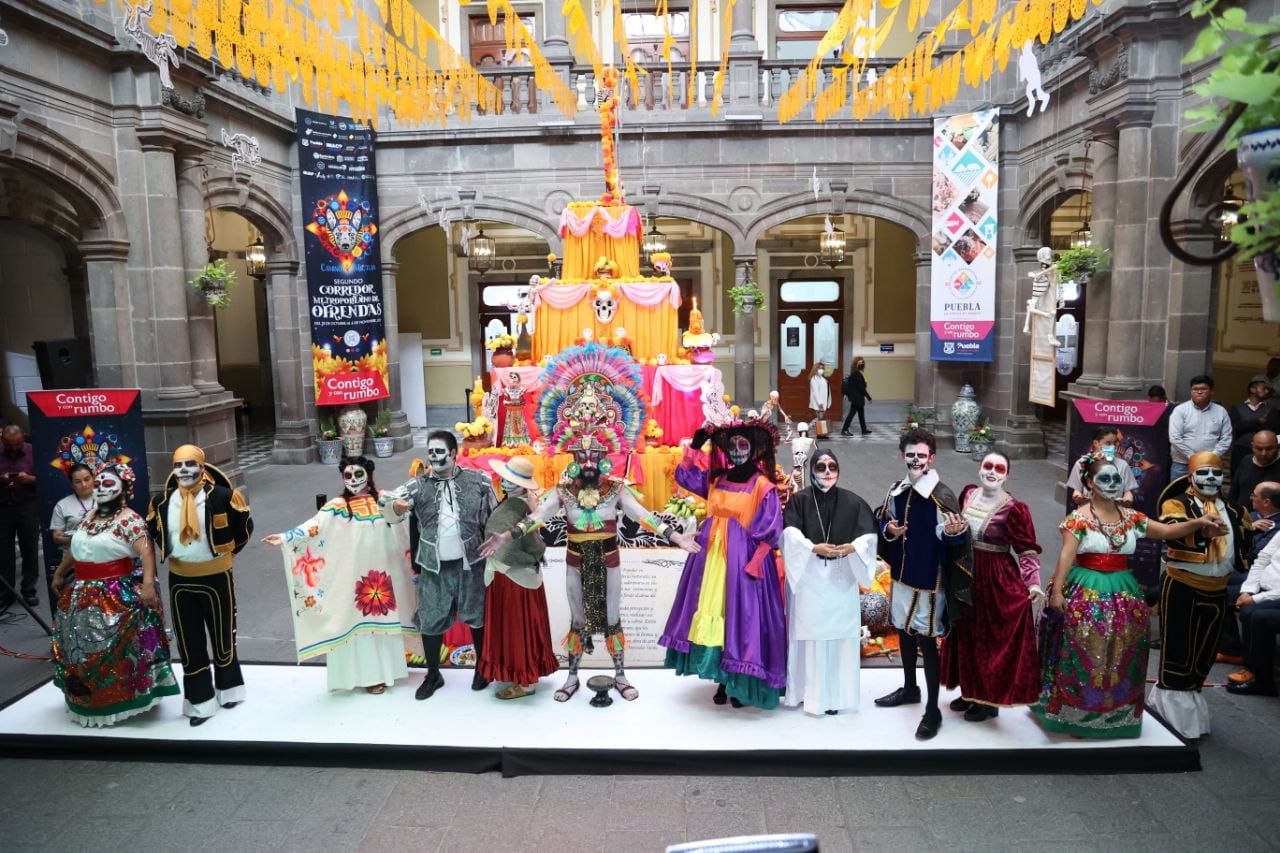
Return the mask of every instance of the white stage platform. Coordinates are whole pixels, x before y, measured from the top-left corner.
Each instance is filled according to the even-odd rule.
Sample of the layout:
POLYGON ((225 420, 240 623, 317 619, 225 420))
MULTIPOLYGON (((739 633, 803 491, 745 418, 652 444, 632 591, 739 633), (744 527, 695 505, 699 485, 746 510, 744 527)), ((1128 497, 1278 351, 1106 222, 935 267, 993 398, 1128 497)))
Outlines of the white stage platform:
POLYGON ((610 707, 592 708, 585 682, 594 672, 582 671, 583 688, 569 703, 556 703, 552 695, 564 675, 543 679, 535 696, 506 702, 470 689, 471 670, 443 670, 447 685, 423 703, 412 696, 425 670, 411 670, 410 678, 381 695, 327 692, 322 666, 248 665, 244 669, 249 699, 194 729, 181 714, 181 697, 166 698, 160 707, 109 729, 85 729, 68 719, 60 691, 49 682, 0 710, 0 754, 28 756, 408 768, 478 772, 500 771, 505 775, 573 773, 627 774, 847 775, 897 773, 1001 773, 1182 771, 1199 769, 1198 751, 1178 738, 1153 715, 1146 715, 1140 739, 1113 741, 1082 740, 1045 734, 1025 709, 1006 709, 994 720, 971 724, 944 707, 956 694, 942 696, 944 723, 937 738, 923 743, 913 737, 923 706, 881 709, 871 701, 902 684, 898 668, 867 668, 862 671, 862 709, 833 716, 808 716, 801 709, 755 710, 713 705, 714 684, 656 669, 628 671, 641 696, 632 703, 613 693, 610 707))

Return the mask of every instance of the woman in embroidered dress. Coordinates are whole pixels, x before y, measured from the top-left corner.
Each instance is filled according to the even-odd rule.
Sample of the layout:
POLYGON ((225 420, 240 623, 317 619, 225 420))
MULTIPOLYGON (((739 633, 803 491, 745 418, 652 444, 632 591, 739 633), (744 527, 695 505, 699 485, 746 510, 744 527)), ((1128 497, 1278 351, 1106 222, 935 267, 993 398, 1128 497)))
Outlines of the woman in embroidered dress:
POLYGON ((1178 539, 1202 530, 1218 536, 1226 531, 1219 520, 1206 517, 1165 525, 1116 503, 1124 494, 1124 479, 1112 461, 1099 454, 1080 459, 1083 486, 1091 490, 1090 502, 1068 516, 1061 524, 1063 547, 1049 591, 1049 607, 1061 614, 1062 630, 1042 651, 1044 669, 1039 703, 1031 709, 1047 731, 1094 738, 1136 737, 1140 735, 1148 652, 1148 609, 1143 592, 1127 564, 1139 538, 1178 539))
POLYGON ((500 446, 510 448, 529 446, 530 440, 525 416, 526 400, 526 392, 518 372, 512 371, 501 392, 502 400, 502 413, 500 434, 500 446))
POLYGON ((952 711, 963 711, 966 721, 977 722, 996 716, 1000 707, 1035 704, 1040 690, 1039 658, 1031 605, 1045 598, 1040 585, 1040 551, 1028 505, 1011 497, 1004 488, 1010 469, 1009 459, 999 452, 987 453, 980 464, 978 485, 965 486, 959 499, 973 536, 974 554, 971 613, 956 623, 944 642, 941 655, 942 682, 949 689, 960 686, 961 696, 950 704, 952 711))
POLYGON ((787 682, 786 622, 775 552, 784 524, 779 499, 772 477, 777 436, 774 426, 756 421, 699 429, 676 470, 676 482, 688 491, 707 498, 707 517, 696 539, 702 550, 687 559, 669 618, 659 644, 667 647, 666 665, 681 675, 693 674, 720 684, 713 702, 775 709, 787 682), (710 458, 700 449, 709 439, 713 445, 710 458))
POLYGON ((408 676, 403 634, 414 630, 410 623, 415 609, 408 574, 409 566, 407 532, 402 526, 391 526, 383 517, 377 505, 378 491, 373 481, 374 461, 364 457, 344 457, 339 464, 344 484, 343 495, 327 503, 312 518, 290 531, 265 537, 263 541, 274 546, 297 543, 286 560, 300 661, 326 652, 327 687, 330 691, 362 689, 376 695, 408 676))
POLYGON ((127 506, 135 476, 128 466, 117 463, 103 466, 94 477, 95 510, 83 518, 54 574, 52 586, 59 599, 52 647, 55 666, 55 684, 63 690, 68 714, 81 726, 107 726, 150 709, 163 697, 181 692, 170 668, 153 553, 144 520, 127 506), (135 558, 142 562, 141 580, 134 577, 135 558))

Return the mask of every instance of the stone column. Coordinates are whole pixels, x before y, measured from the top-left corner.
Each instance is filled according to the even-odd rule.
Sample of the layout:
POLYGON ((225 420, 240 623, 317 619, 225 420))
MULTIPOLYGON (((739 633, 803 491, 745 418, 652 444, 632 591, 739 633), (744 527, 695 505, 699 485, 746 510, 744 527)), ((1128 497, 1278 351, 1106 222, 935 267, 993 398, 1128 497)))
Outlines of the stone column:
MULTIPOLYGON (((758 307, 752 299, 744 304, 745 313, 735 315, 734 362, 735 389, 734 394, 735 401, 744 412, 755 406, 755 326, 758 307)), ((736 282, 740 284, 754 280, 753 272, 756 256, 734 254, 733 259, 737 269, 736 282)))
POLYGON ((753 32, 753 17, 754 5, 752 0, 736 0, 732 13, 732 30, 730 42, 730 55, 745 53, 759 53, 760 49, 753 32))
POLYGON ((916 268, 916 323, 914 400, 917 405, 926 407, 938 405, 935 384, 936 373, 934 364, 931 359, 931 273, 932 253, 928 248, 913 255, 916 268))
MULTIPOLYGON (((185 283, 197 276, 208 261, 206 238, 206 202, 204 194, 205 165, 200 148, 190 145, 182 145, 178 153, 177 189, 185 283)), ((185 287, 191 353, 193 386, 202 394, 219 394, 225 391, 217 380, 217 359, 214 311, 201 296, 189 287, 185 287)), ((253 286, 251 281, 240 286, 253 286)))
POLYGON ((732 12, 732 30, 729 48, 730 61, 726 70, 727 77, 724 89, 726 101, 723 105, 726 109, 725 118, 732 121, 759 121, 764 118, 760 108, 760 62, 763 56, 752 30, 752 18, 753 4, 751 0, 736 0, 732 12))
MULTIPOLYGON (((306 418, 305 383, 309 375, 303 368, 310 364, 304 361, 300 343, 298 295, 304 286, 298 276, 300 265, 296 260, 271 260, 271 251, 277 247, 269 247, 265 293, 271 336, 276 430, 272 450, 272 462, 279 464, 304 464, 313 461, 312 431, 306 418)), ((308 350, 305 358, 311 358, 308 350)))
MULTIPOLYGON (((1109 342, 1110 299, 1112 275, 1109 269, 1092 277, 1086 286, 1086 302, 1081 341, 1082 375, 1069 386, 1070 393, 1082 396, 1094 396, 1105 375, 1109 342)), ((1091 226, 1094 246, 1109 247, 1114 245, 1116 207, 1117 142, 1113 133, 1104 129, 1096 133, 1090 145, 1090 165, 1093 177, 1091 195, 1091 226)))
POLYGON ((1040 269, 1036 254, 1038 245, 1016 247, 1012 251, 1014 280, 1012 284, 1012 311, 1013 333, 1010 378, 1011 383, 1009 409, 1005 433, 1002 444, 1011 458, 1044 458, 1046 453, 1043 432, 1040 427, 1034 404, 1028 400, 1031 344, 1030 336, 1022 332, 1027 301, 1030 297, 1032 287, 1030 274, 1040 269))
POLYGON ((151 316, 146 319, 155 348, 148 360, 154 359, 158 381, 154 393, 159 400, 184 400, 200 396, 192 381, 192 351, 187 312, 187 287, 182 246, 174 149, 183 140, 163 126, 148 126, 137 129, 142 152, 142 169, 145 182, 146 250, 145 264, 150 287, 151 316))
POLYGON ((554 67, 560 64, 569 65, 573 61, 567 38, 567 30, 565 16, 561 13, 559 5, 547 4, 543 23, 544 27, 543 54, 554 67))
POLYGON ((88 324, 94 385, 98 387, 137 387, 138 382, 130 319, 127 262, 130 247, 128 242, 103 239, 88 239, 77 244, 84 264, 88 301, 88 324))
POLYGON ((1110 291, 1107 341, 1106 374, 1098 388, 1110 396, 1122 396, 1141 390, 1140 365, 1147 235, 1150 224, 1150 110, 1133 110, 1122 115, 1119 121, 1115 215, 1112 268, 1112 279, 1116 284, 1110 291))
POLYGON ((409 422, 403 410, 400 389, 400 374, 398 329, 397 278, 399 262, 384 260, 381 265, 383 285, 384 328, 388 362, 388 389, 391 397, 384 402, 390 414, 390 433, 395 439, 394 446, 397 451, 408 450, 412 445, 412 437, 409 422))

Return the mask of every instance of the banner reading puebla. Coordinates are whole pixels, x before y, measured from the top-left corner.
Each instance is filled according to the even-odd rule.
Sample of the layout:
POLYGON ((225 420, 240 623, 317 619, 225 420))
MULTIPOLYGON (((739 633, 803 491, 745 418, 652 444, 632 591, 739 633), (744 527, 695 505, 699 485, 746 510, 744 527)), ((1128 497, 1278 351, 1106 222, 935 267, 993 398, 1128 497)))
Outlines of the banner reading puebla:
POLYGON ((298 109, 296 113, 302 207, 305 220, 305 248, 316 403, 320 405, 346 405, 389 397, 388 372, 378 240, 378 214, 373 132, 366 124, 298 109))
POLYGON ((931 359, 943 361, 993 361, 994 354, 995 290, 998 176, 998 111, 993 109, 935 120, 932 207, 931 310, 931 359))

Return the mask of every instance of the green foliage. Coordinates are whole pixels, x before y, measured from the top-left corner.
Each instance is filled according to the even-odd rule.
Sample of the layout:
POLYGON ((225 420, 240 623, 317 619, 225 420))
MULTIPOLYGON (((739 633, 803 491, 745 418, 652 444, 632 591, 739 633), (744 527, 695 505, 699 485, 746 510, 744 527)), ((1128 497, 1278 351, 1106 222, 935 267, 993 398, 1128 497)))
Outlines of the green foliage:
POLYGON ((1092 276, 1110 260, 1111 254, 1110 250, 1095 248, 1091 246, 1079 246, 1065 250, 1059 254, 1055 262, 1060 281, 1074 281, 1084 277, 1092 276))
POLYGON ((1274 190, 1254 201, 1243 205, 1239 211, 1240 221, 1231 229, 1230 238, 1239 248, 1241 259, 1250 259, 1269 252, 1280 252, 1280 191, 1274 190))
POLYGON ((389 410, 383 409, 378 414, 372 429, 374 436, 379 438, 389 436, 389 426, 391 418, 389 410))
POLYGON ((743 284, 736 285, 729 290, 728 294, 733 303, 733 310, 735 315, 747 314, 746 301, 749 296, 754 297, 754 304, 751 310, 759 310, 764 306, 765 296, 763 292, 754 281, 749 281, 743 284))
POLYGON ((993 443, 995 440, 995 434, 988 423, 983 422, 969 432, 968 437, 970 442, 978 442, 993 443))
POLYGON ((339 434, 335 422, 330 418, 322 418, 317 421, 318 437, 319 441, 334 441, 339 440, 339 434))
POLYGON ((207 264, 198 276, 190 280, 189 284, 203 295, 209 305, 216 309, 226 308, 230 302, 230 292, 236 281, 236 273, 227 266, 225 259, 219 259, 207 264))

